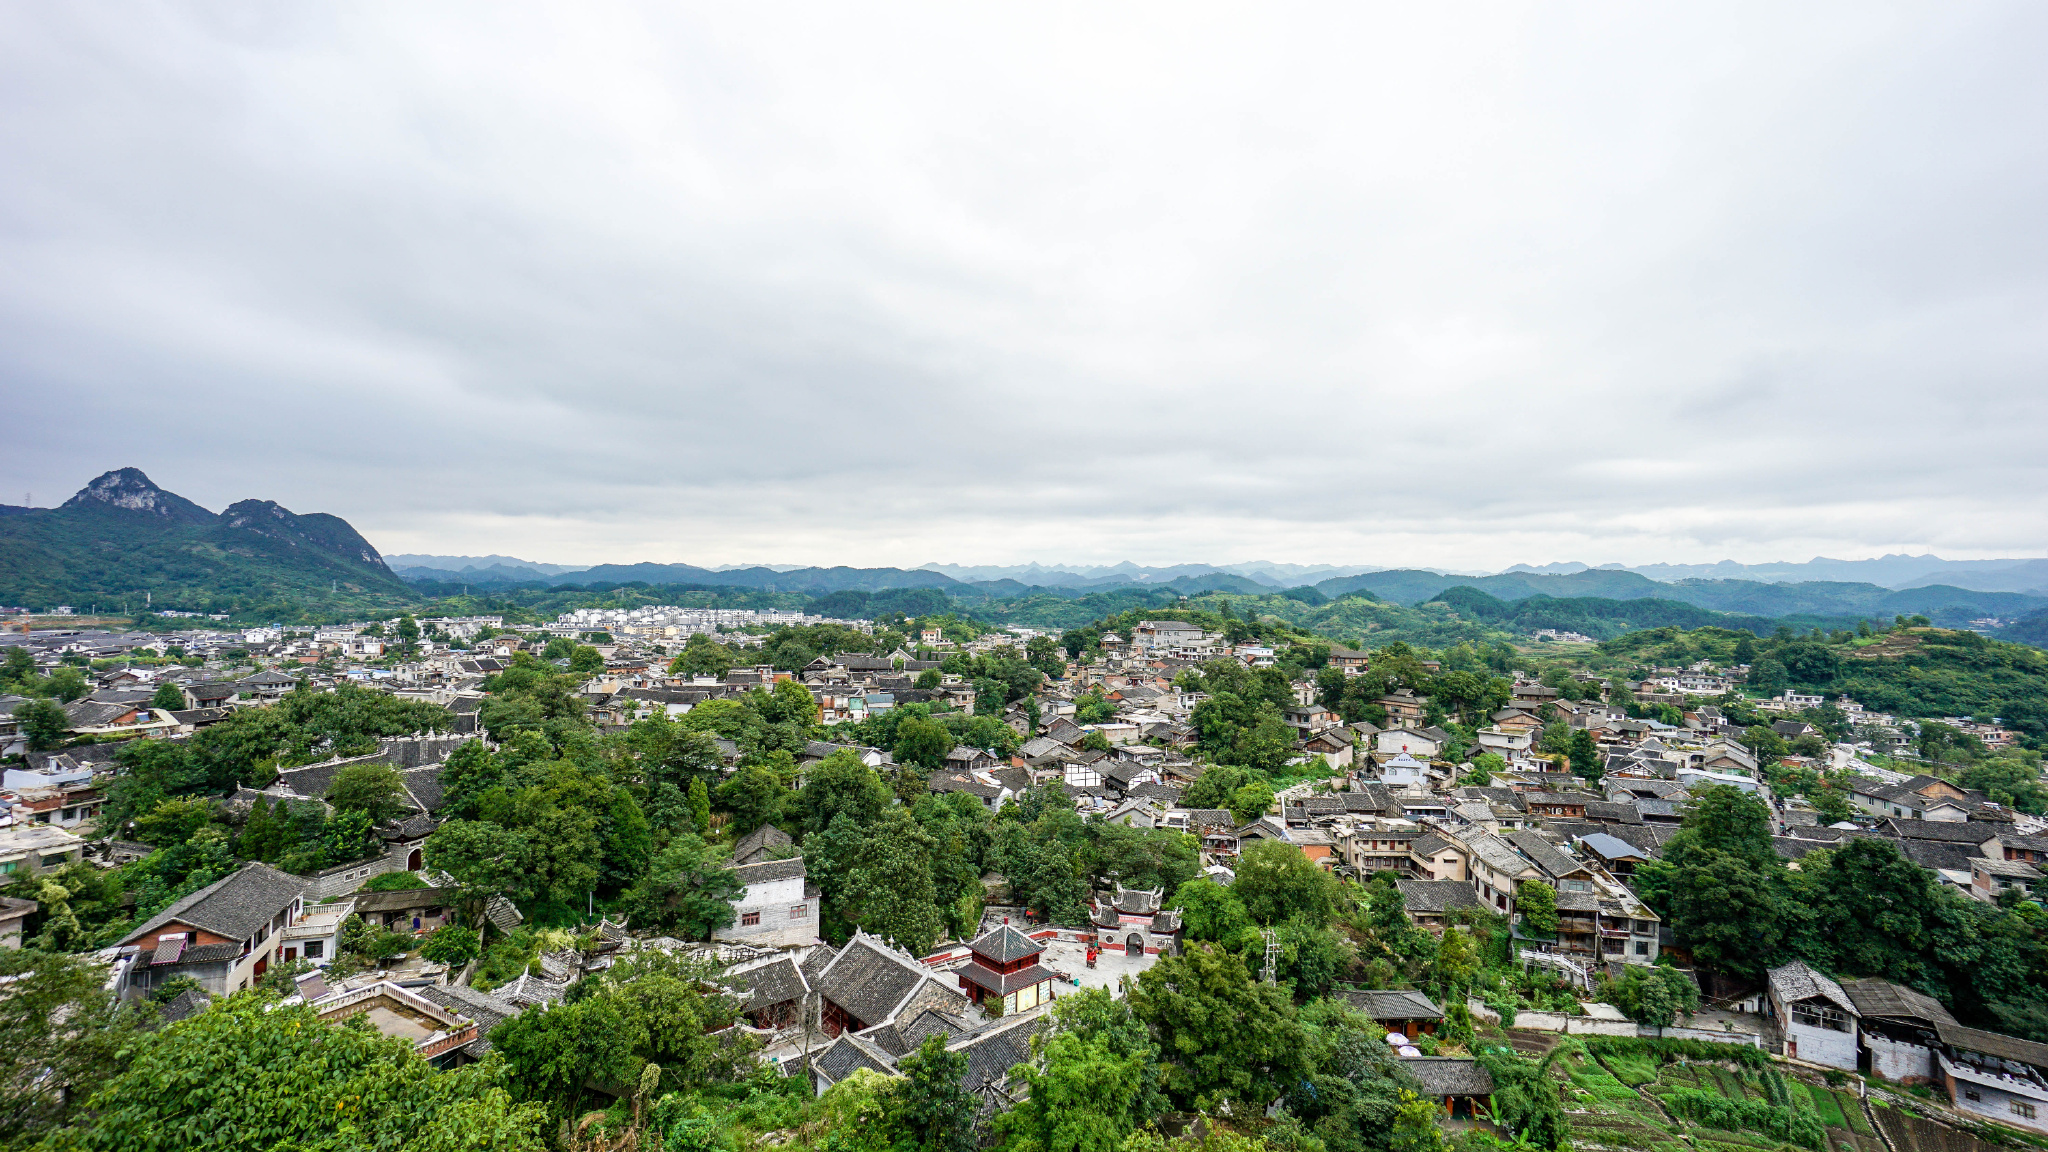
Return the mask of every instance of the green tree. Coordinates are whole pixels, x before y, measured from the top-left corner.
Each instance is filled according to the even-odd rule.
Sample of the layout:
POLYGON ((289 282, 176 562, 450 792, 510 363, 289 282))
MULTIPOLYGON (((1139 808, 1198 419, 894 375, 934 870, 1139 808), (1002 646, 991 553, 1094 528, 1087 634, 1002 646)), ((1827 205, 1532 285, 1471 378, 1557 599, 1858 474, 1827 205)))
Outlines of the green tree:
POLYGON ((1243 768, 1233 765, 1215 765, 1206 769, 1188 786, 1183 795, 1183 802, 1187 807, 1197 809, 1215 809, 1224 807, 1234 792, 1249 783, 1249 777, 1243 768))
POLYGON ((400 617, 395 630, 401 654, 409 658, 417 654, 421 632, 419 625, 412 615, 407 614, 400 617))
POLYGON ((52 700, 37 698, 15 706, 13 718, 31 751, 48 751, 60 747, 65 741, 71 722, 62 706, 52 700))
POLYGON ((0 1147, 26 1148, 73 1119, 82 1103, 125 1065, 124 1049, 139 1038, 150 1014, 119 1001, 105 990, 105 974, 86 958, 28 948, 0 950, 0 1034, 8 1039, 0 1049, 0 1147))
POLYGON ((797 795, 797 816, 807 834, 824 830, 842 813, 858 825, 870 824, 894 803, 894 794, 871 767, 862 762, 858 753, 840 749, 811 767, 805 785, 797 795))
POLYGON ((932 870, 933 838, 905 811, 897 807, 860 830, 859 843, 849 862, 835 907, 846 920, 914 955, 927 954, 936 943, 943 927, 932 870))
POLYGON ((1659 1028, 1669 1027, 1680 1013, 1691 1015, 1699 1006, 1699 990, 1690 977, 1669 966, 1632 965, 1626 965, 1621 979, 1610 981, 1605 998, 1638 1023, 1659 1028))
POLYGON ((452 970, 459 968, 480 954, 479 933, 475 930, 454 925, 444 925, 428 935, 419 948, 421 957, 430 962, 442 965, 452 970))
POLYGON ((744 837, 762 826, 777 821, 794 795, 772 771, 764 766, 756 764, 743 767, 716 789, 715 798, 719 806, 733 815, 730 826, 735 837, 744 837))
POLYGON ((543 1105, 557 1118, 573 1115, 587 1081, 618 1084, 637 1083, 640 1062, 634 1058, 631 1026, 616 996, 597 995, 571 1002, 566 1000, 544 1012, 526 1012, 508 1018, 494 1028, 489 1036, 493 1050, 502 1055, 511 1090, 521 1099, 543 1105))
POLYGON ((228 998, 178 1025, 143 1034, 126 1046, 132 1058, 85 1105, 93 1120, 68 1147, 119 1152, 144 1148, 175 1152, 205 1148, 264 1152, 277 1147, 444 1149, 486 1147, 512 1152, 541 1152, 543 1113, 515 1104, 482 1065, 439 1074, 414 1052, 411 1040, 384 1037, 369 1028, 329 1026, 308 1005, 281 1005, 268 996, 252 993, 228 998), (221 1091, 224 1082, 238 1085, 238 1091, 221 1091))
POLYGON ((1205 877, 1199 877, 1182 884, 1175 894, 1172 906, 1180 912, 1188 939, 1198 941, 1229 942, 1251 927, 1251 919, 1232 888, 1221 885, 1205 877))
POLYGON ((1443 1152, 1448 1146, 1436 1123, 1439 1108, 1435 1101, 1421 1096, 1410 1090, 1403 1089, 1400 1094, 1400 1104, 1396 1112, 1388 1142, 1389 1152, 1443 1152))
POLYGON ((651 866, 620 899, 636 924, 677 932, 690 939, 708 939, 714 931, 729 926, 736 916, 731 902, 743 896, 746 887, 738 880, 724 851, 712 848, 697 836, 679 832, 654 859, 651 866))
POLYGON ((703 778, 699 777, 690 782, 688 797, 688 804, 692 823, 699 835, 708 836, 711 830, 711 810, 709 793, 703 778))
POLYGON ((884 1102, 884 1130, 895 1148, 916 1149, 920 1152, 969 1152, 976 1147, 974 1120, 977 1100, 961 1085, 968 1068, 967 1054, 947 1051, 945 1034, 928 1035, 916 1051, 904 1057, 898 1066, 902 1077, 891 1085, 884 1102))
POLYGON ((1537 932, 1548 934, 1556 931, 1560 923, 1556 903, 1556 892, 1553 886, 1541 880, 1526 880, 1519 886, 1516 896, 1516 909, 1525 925, 1537 932))
POLYGON ((1114 1152, 1131 1133, 1163 1113, 1167 1103, 1157 1087, 1159 1072, 1158 1052, 1145 1027, 1130 1011, 1129 1006, 1102 989, 1086 989, 1055 1001, 1044 1032, 1034 1039, 1032 1059, 1016 1072, 1030 1086, 1028 1095, 996 1120, 1009 1152, 1114 1152))
POLYGON ((77 667, 67 665, 54 670, 46 681, 46 690, 60 701, 67 704, 81 699, 91 691, 91 685, 82 670, 77 667))
POLYGON ((1264 926, 1299 918, 1319 926, 1328 924, 1335 914, 1340 888, 1335 878, 1307 857, 1298 846, 1282 841, 1261 839, 1253 841, 1242 850, 1231 891, 1253 921, 1264 926))
POLYGON ((896 762, 914 765, 927 771, 934 770, 942 765, 955 744, 952 734, 943 725, 915 716, 908 716, 896 727, 896 739, 892 752, 896 762))
POLYGON ((495 896, 511 898, 525 893, 530 882, 527 863, 528 843, 524 835, 487 821, 453 820, 441 824, 428 838, 423 853, 426 866, 451 876, 460 888, 459 902, 465 910, 465 917, 471 924, 482 925, 484 908, 495 896))
POLYGON ((172 711, 185 710, 186 704, 184 693, 175 681, 166 680, 158 684, 152 695, 149 703, 151 708, 172 711))
POLYGON ((1507 767, 1506 759, 1498 753, 1486 752, 1473 758, 1471 770, 1460 783, 1484 787, 1490 785, 1495 774, 1505 772, 1507 767))
POLYGON ((1599 782, 1604 771, 1603 758, 1592 731, 1585 729, 1577 729, 1572 733, 1568 754, 1573 772, 1588 781, 1599 782))
POLYGON ((367 763, 347 766, 335 773, 325 798, 339 811, 352 810, 366 813, 373 823, 383 823, 414 809, 398 770, 388 765, 367 763))
POLYGON ((1164 957, 1141 975, 1127 997, 1134 1014, 1150 1028, 1162 1051, 1165 1092, 1183 1109, 1214 1107, 1227 1101, 1263 1109, 1306 1071, 1304 1036, 1284 991, 1255 982, 1238 957, 1198 943, 1179 956, 1164 957))
POLYGON ((706 676, 723 677, 734 665, 735 661, 730 649, 705 634, 699 633, 691 636, 680 654, 670 663, 668 671, 671 676, 706 676))
POLYGON ((603 672, 605 668, 605 661, 603 655, 597 648, 589 646, 577 646, 570 656, 570 672, 579 675, 592 675, 603 672))

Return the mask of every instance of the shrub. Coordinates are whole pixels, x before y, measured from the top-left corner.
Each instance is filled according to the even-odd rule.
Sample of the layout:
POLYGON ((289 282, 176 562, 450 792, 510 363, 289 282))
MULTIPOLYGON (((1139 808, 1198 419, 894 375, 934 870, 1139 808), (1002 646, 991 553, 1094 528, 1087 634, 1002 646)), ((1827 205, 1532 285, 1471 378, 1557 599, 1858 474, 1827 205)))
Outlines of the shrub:
POLYGON ((415 872, 402 871, 382 873, 373 877, 362 886, 361 892, 380 892, 412 890, 431 886, 415 872))
POLYGON ((1664 1105, 1674 1115, 1706 1126, 1732 1131, 1748 1130, 1806 1148, 1819 1150, 1825 1148, 1825 1131, 1818 1117, 1756 1100, 1730 1100, 1719 1095, 1692 1089, 1678 1089, 1661 1097, 1664 1105))

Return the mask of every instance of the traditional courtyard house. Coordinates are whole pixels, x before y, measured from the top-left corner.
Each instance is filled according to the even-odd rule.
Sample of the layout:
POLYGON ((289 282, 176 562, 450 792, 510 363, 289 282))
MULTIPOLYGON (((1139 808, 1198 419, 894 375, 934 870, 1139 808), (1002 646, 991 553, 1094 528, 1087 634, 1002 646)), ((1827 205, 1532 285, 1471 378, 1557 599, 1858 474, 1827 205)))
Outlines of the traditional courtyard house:
POLYGON ((972 1005, 965 996, 914 959, 873 936, 857 931, 853 939, 816 970, 809 983, 821 996, 821 1028, 830 1036, 867 1029, 930 1009, 946 1012, 972 1011, 972 1005))
POLYGON ((1425 702, 1415 694, 1412 689, 1401 688, 1375 701, 1386 711, 1389 723, 1395 725, 1419 725, 1424 718, 1426 710, 1425 702))
POLYGON ((252 862, 219 881, 179 899, 121 939, 120 947, 134 956, 125 991, 137 997, 174 975, 190 975, 215 996, 245 990, 274 963, 282 961, 283 932, 302 911, 304 886, 299 879, 262 863, 252 862))
POLYGON ((799 857, 735 866, 732 870, 746 890, 733 904, 736 913, 733 923, 714 933, 714 939, 763 947, 800 947, 817 943, 819 902, 808 889, 804 861, 799 857))
POLYGON ((1445 1016, 1443 1009, 1421 992, 1409 990, 1345 990, 1337 993, 1338 998, 1361 1012, 1387 1031, 1401 1034, 1410 1040, 1426 1035, 1435 1035, 1445 1016))
POLYGON ((1396 882, 1404 900, 1404 911, 1416 925, 1437 935, 1442 933, 1460 909, 1484 907, 1469 882, 1454 880, 1400 880, 1396 882))
POLYGON ((1374 738, 1378 752, 1392 754, 1399 753, 1425 760, 1433 758, 1443 749, 1441 737, 1432 734, 1433 730, 1402 726, 1383 730, 1374 738))
POLYGON ((791 1027, 800 1023, 811 989, 799 964, 787 954, 728 971, 720 980, 742 999, 742 1013, 754 1027, 769 1030, 791 1027))
POLYGON ((1954 1108, 2039 1132, 2048 1131, 2048 1045, 1971 1028, 1951 1025, 1940 1027, 1942 1046, 1935 1059, 1954 1108))
POLYGON ((1006 1016, 1029 1010, 1053 999, 1054 974, 1038 962, 1046 946, 1033 940, 1015 928, 1004 924, 970 943, 970 959, 954 973, 970 1001, 996 1016, 1006 1016))
POLYGON ((1491 1097, 1496 1087, 1490 1073, 1474 1060, 1448 1057, 1408 1057, 1401 1061, 1421 1087, 1421 1095, 1437 1103, 1447 1118, 1462 1120, 1491 1120, 1491 1097))
POLYGON ((1466 865, 1469 855, 1468 851, 1455 842, 1432 831, 1419 836, 1411 842, 1409 872, 1424 881, 1454 881, 1469 887, 1469 878, 1466 865))
POLYGON ((1843 981, 1840 986, 1858 1012, 1861 1050, 1858 1066, 1866 1073, 1900 1084, 1930 1083, 1941 1076, 1935 1057, 1942 1047, 1941 1030, 1958 1026, 1951 1014, 1940 1003, 1917 991, 1882 979, 1843 981))
POLYGON ((1800 961, 1769 970, 1767 1010, 1783 1042, 1783 1054, 1788 1058, 1846 1070, 1855 1070, 1858 1063, 1857 1033, 1859 1012, 1842 987, 1833 980, 1800 961))
MULTIPOLYGON (((381 1035, 409 1041, 420 1058, 443 1068, 457 1061, 459 1050, 479 1039, 479 1025, 475 1019, 391 981, 381 981, 357 988, 331 991, 306 1001, 324 1021, 332 1025, 360 1015, 381 1035)), ((317 976, 300 983, 301 995, 325 985, 317 976)))

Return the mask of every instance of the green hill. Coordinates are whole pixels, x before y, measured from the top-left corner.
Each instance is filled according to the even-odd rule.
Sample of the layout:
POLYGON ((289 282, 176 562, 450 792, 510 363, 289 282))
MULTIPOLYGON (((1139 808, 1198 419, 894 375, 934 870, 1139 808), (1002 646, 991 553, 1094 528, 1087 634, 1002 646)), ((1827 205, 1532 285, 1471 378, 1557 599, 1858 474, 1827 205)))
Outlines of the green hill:
POLYGON ((102 474, 57 509, 29 509, 0 518, 0 602, 40 610, 62 604, 139 613, 147 601, 153 608, 233 613, 242 618, 298 619, 302 614, 398 608, 416 603, 420 597, 390 571, 376 550, 342 518, 324 514, 295 514, 271 501, 245 499, 217 515, 154 484, 138 469, 125 468, 102 474))

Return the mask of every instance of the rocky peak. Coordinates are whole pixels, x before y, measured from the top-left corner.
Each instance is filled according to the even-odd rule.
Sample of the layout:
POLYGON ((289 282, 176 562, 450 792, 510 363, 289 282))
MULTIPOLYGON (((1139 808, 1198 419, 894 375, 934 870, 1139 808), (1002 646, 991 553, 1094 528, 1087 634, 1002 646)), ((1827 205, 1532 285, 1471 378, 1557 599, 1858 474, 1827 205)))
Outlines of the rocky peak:
POLYGON ((159 488, 139 469, 128 467, 106 472, 89 483, 64 504, 64 508, 89 508, 99 506, 124 510, 181 522, 206 522, 214 518, 212 513, 182 497, 159 488))

